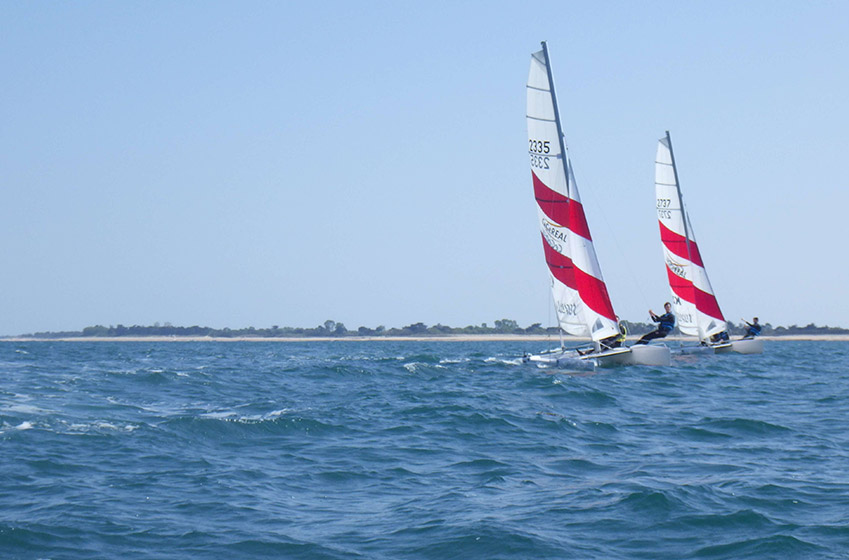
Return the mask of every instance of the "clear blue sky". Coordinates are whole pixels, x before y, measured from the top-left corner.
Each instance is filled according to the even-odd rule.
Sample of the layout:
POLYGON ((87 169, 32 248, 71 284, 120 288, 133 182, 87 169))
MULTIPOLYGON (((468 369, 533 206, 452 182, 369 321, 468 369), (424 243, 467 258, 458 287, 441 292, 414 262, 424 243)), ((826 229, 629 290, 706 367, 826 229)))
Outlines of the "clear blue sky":
POLYGON ((847 234, 849 127, 849 3, 841 2, 449 2, 7 2, 0 5, 0 159, 2 262, 0 269, 0 336, 94 325, 170 323, 219 327, 314 326, 330 318, 350 327, 422 323, 461 326, 503 319, 554 324, 526 153, 525 89, 530 53, 549 41, 566 135, 603 271, 618 315, 639 322, 669 298, 654 210, 653 163, 657 138, 671 130, 685 196, 715 291, 728 319, 757 315, 771 324, 849 325, 847 234))

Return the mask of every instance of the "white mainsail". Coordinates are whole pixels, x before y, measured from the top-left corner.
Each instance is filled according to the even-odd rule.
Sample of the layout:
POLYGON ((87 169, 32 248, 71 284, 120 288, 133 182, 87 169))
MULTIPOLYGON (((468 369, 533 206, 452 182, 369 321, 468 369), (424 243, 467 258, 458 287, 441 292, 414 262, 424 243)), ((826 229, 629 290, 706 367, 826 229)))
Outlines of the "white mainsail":
POLYGON ((659 139, 656 157, 656 206, 668 279, 672 295, 673 310, 676 316, 679 330, 683 333, 703 340, 728 329, 710 283, 693 231, 689 216, 684 205, 677 174, 670 136, 667 131, 666 137, 659 139))
POLYGON ((547 48, 543 41, 541 51, 532 54, 527 90, 527 118, 530 164, 545 258, 549 269, 554 301, 560 327, 567 333, 578 336, 588 335, 596 341, 618 334, 617 322, 596 255, 566 148, 559 116, 547 48))

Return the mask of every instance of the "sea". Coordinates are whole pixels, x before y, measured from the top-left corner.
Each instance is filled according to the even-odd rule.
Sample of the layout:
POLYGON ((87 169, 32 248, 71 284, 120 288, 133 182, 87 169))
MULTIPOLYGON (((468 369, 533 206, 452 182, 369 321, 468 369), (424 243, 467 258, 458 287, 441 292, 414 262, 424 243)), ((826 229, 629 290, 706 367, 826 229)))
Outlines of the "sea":
POLYGON ((521 354, 546 349, 546 342, 342 341, 250 342, 0 342, 0 559, 690 559, 849 559, 849 342, 767 341, 764 355, 681 356, 669 367, 628 366, 573 372, 521 364, 521 354))

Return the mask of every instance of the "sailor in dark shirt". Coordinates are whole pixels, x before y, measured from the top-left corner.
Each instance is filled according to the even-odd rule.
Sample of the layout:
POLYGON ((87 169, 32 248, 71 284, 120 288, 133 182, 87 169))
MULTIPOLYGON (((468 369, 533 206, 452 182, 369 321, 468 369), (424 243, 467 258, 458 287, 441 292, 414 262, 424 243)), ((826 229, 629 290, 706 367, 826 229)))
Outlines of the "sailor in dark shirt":
POLYGON ((729 335, 727 331, 722 331, 716 334, 715 334, 710 337, 710 344, 721 344, 729 341, 729 335))
POLYGON ((619 333, 615 335, 600 340, 599 345, 600 351, 603 351, 620 347, 624 344, 627 336, 627 328, 624 323, 620 322, 617 315, 617 325, 619 333))
POLYGON ((664 305, 665 314, 658 316, 653 311, 649 310, 650 315, 653 321, 659 323, 659 324, 656 330, 646 334, 638 340, 636 344, 648 344, 651 339, 662 338, 668 335, 675 325, 675 317, 671 311, 671 304, 667 301, 664 305))
POLYGON ((746 321, 744 321, 748 327, 743 339, 753 338, 760 335, 762 328, 758 321, 759 321, 758 317, 753 317, 753 323, 749 323, 746 321))

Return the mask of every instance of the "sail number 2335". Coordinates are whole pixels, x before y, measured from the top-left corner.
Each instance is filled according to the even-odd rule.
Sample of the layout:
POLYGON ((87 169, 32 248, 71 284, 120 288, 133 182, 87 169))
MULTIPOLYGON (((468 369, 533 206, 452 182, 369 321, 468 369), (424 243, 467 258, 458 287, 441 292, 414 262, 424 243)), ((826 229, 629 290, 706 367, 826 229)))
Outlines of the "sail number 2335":
POLYGON ((529 150, 531 166, 540 169, 549 169, 549 158, 545 155, 550 153, 550 142, 530 139, 529 142, 529 150))

